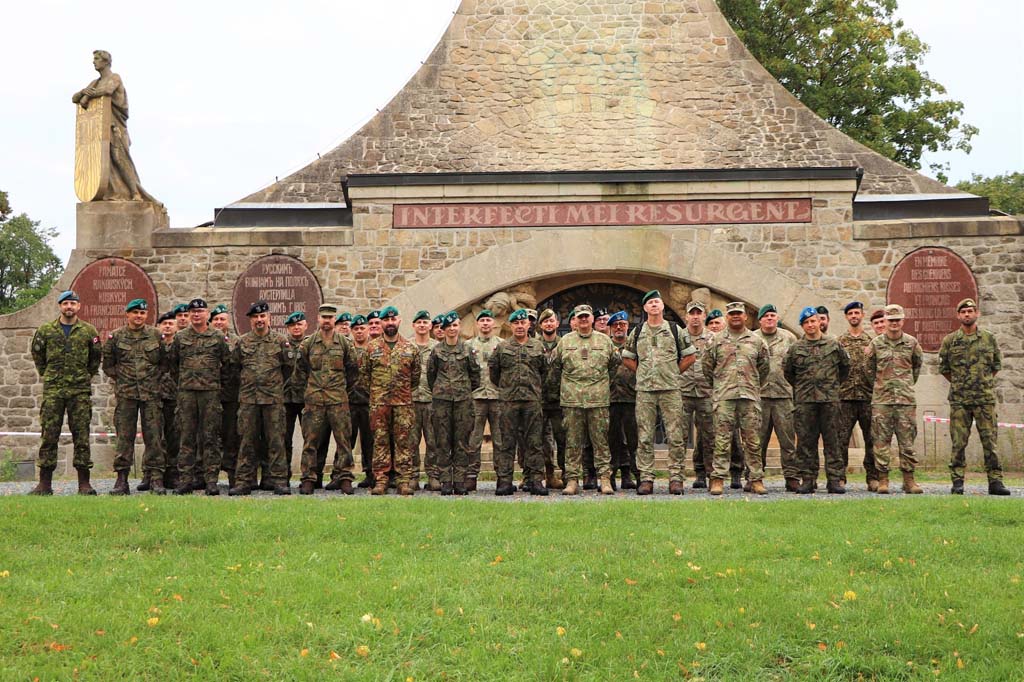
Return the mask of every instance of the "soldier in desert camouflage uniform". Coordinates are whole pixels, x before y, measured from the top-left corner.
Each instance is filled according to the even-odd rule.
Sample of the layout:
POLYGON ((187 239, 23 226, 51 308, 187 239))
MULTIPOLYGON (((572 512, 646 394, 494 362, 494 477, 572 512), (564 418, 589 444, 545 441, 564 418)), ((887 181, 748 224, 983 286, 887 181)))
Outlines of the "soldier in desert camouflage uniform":
POLYGON ((427 489, 437 492, 441 489, 439 470, 437 465, 431 411, 432 397, 426 377, 427 366, 431 351, 438 344, 431 336, 432 322, 429 312, 425 310, 419 310, 413 318, 414 342, 420 353, 421 375, 420 382, 413 394, 413 400, 416 417, 412 432, 414 465, 415 469, 413 487, 419 490, 420 460, 420 441, 424 441, 425 447, 423 465, 428 477, 427 489))
POLYGON ((844 306, 844 312, 850 329, 839 337, 839 342, 850 358, 851 366, 849 375, 840 385, 840 418, 839 447, 842 454, 845 472, 849 465, 849 446, 855 424, 859 424, 864 442, 864 465, 869 492, 877 491, 878 475, 875 464, 871 431, 871 400, 873 381, 869 373, 866 350, 872 338, 863 328, 863 304, 856 300, 844 306))
POLYGON ((787 490, 795 492, 799 484, 800 470, 796 459, 795 444, 793 390, 784 375, 782 366, 789 349, 796 340, 796 336, 791 332, 778 326, 778 310, 773 304, 766 304, 759 309, 758 316, 759 328, 752 333, 764 341, 769 351, 770 369, 768 377, 761 389, 762 424, 760 433, 762 466, 766 465, 766 454, 773 429, 778 439, 781 463, 787 490))

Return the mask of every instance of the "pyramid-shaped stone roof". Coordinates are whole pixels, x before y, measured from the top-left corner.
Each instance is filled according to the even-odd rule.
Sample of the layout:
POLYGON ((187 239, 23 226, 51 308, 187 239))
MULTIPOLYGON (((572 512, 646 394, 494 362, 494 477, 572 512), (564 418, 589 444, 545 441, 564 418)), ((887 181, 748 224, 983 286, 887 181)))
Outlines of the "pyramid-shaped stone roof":
POLYGON ((864 167, 863 194, 943 193, 956 191, 879 155, 830 126, 783 88, 751 55, 732 30, 713 0, 463 0, 444 36, 417 74, 369 123, 329 153, 295 173, 243 200, 251 202, 343 202, 342 182, 349 174, 514 171, 732 169, 751 168, 864 167))

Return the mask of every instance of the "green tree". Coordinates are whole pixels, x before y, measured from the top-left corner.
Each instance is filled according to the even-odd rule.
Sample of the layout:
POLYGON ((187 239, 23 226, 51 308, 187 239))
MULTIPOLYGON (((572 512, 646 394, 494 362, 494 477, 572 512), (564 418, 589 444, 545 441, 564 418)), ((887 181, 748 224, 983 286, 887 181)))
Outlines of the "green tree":
POLYGON ((970 141, 979 129, 961 121, 963 102, 938 98, 947 91, 921 68, 929 48, 894 15, 898 0, 717 0, 722 11, 748 49, 782 85, 825 120, 862 144, 908 167, 918 169, 923 151, 954 150, 971 151, 970 141))
POLYGON ((13 217, 6 192, 0 191, 0 314, 10 313, 30 305, 45 296, 63 272, 63 265, 49 243, 58 234, 55 228, 41 228, 39 222, 33 221, 24 213, 13 217))
POLYGON ((979 174, 972 174, 971 180, 958 183, 956 187, 961 190, 989 198, 991 208, 1015 215, 1024 214, 1024 172, 1014 172, 990 177, 985 177, 979 174))

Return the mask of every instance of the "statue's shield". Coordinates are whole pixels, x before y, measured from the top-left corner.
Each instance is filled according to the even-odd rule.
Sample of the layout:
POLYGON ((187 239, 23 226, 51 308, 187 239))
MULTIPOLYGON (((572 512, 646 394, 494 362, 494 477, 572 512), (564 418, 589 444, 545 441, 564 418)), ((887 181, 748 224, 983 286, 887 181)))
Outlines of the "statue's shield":
POLYGON ((77 106, 74 186, 77 196, 82 203, 103 199, 109 185, 110 169, 110 150, 112 111, 110 97, 104 96, 89 101, 87 108, 77 106))

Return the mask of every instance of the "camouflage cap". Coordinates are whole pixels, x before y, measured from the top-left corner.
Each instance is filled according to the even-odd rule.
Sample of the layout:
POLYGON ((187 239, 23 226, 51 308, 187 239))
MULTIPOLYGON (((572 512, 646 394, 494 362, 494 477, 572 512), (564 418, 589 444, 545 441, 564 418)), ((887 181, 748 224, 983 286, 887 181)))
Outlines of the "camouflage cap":
POLYGON ((357 314, 352 317, 351 327, 365 326, 367 323, 367 318, 361 314, 357 314))
POLYGON ((80 301, 78 294, 72 290, 67 290, 59 294, 57 302, 61 303, 65 301, 80 301))
POLYGON ((903 307, 897 304, 892 304, 885 306, 885 320, 900 320, 905 318, 905 315, 903 307))
POLYGON ((575 316, 588 315, 593 316, 593 310, 591 306, 587 304, 582 304, 575 307, 573 314, 575 316))
POLYGON ((148 304, 145 299, 137 298, 132 300, 127 304, 125 308, 125 312, 130 312, 135 310, 148 311, 148 304))
POLYGON ((698 309, 702 313, 706 313, 706 307, 704 303, 699 301, 691 301, 687 304, 686 311, 688 313, 698 309))
POLYGON ((420 320, 430 320, 430 313, 426 310, 419 310, 415 315, 412 320, 414 323, 420 320))
POLYGON ((799 316, 799 324, 803 324, 807 319, 818 316, 818 311, 815 307, 811 306, 807 306, 802 309, 799 316))
POLYGON ((508 318, 509 322, 514 322, 524 320, 528 320, 529 316, 528 311, 524 308, 520 308, 513 312, 508 318))
POLYGON ((285 325, 290 326, 299 322, 306 320, 305 314, 300 311, 294 311, 286 318, 285 325))
POLYGON ((746 308, 744 303, 734 301, 726 304, 726 314, 736 313, 737 312, 741 313, 745 312, 746 308))
POLYGON ((769 303, 764 305, 760 308, 758 312, 757 319, 760 320, 768 313, 778 313, 776 306, 773 304, 769 303))
POLYGON ((538 311, 535 309, 527 308, 526 311, 527 311, 528 319, 535 321, 537 321, 538 317, 538 311))
POLYGON ((249 317, 264 313, 269 313, 270 309, 268 302, 263 300, 259 300, 251 304, 246 314, 247 317, 249 317))
POLYGON ((618 311, 609 317, 608 324, 612 325, 619 322, 624 322, 628 323, 629 320, 628 315, 625 311, 618 311))
POLYGON ((542 322, 549 318, 557 317, 556 312, 549 308, 547 308, 540 312, 538 319, 538 322, 542 322))
POLYGON ((958 303, 956 309, 958 313, 962 309, 968 307, 978 309, 978 306, 974 299, 970 298, 965 298, 958 303))

